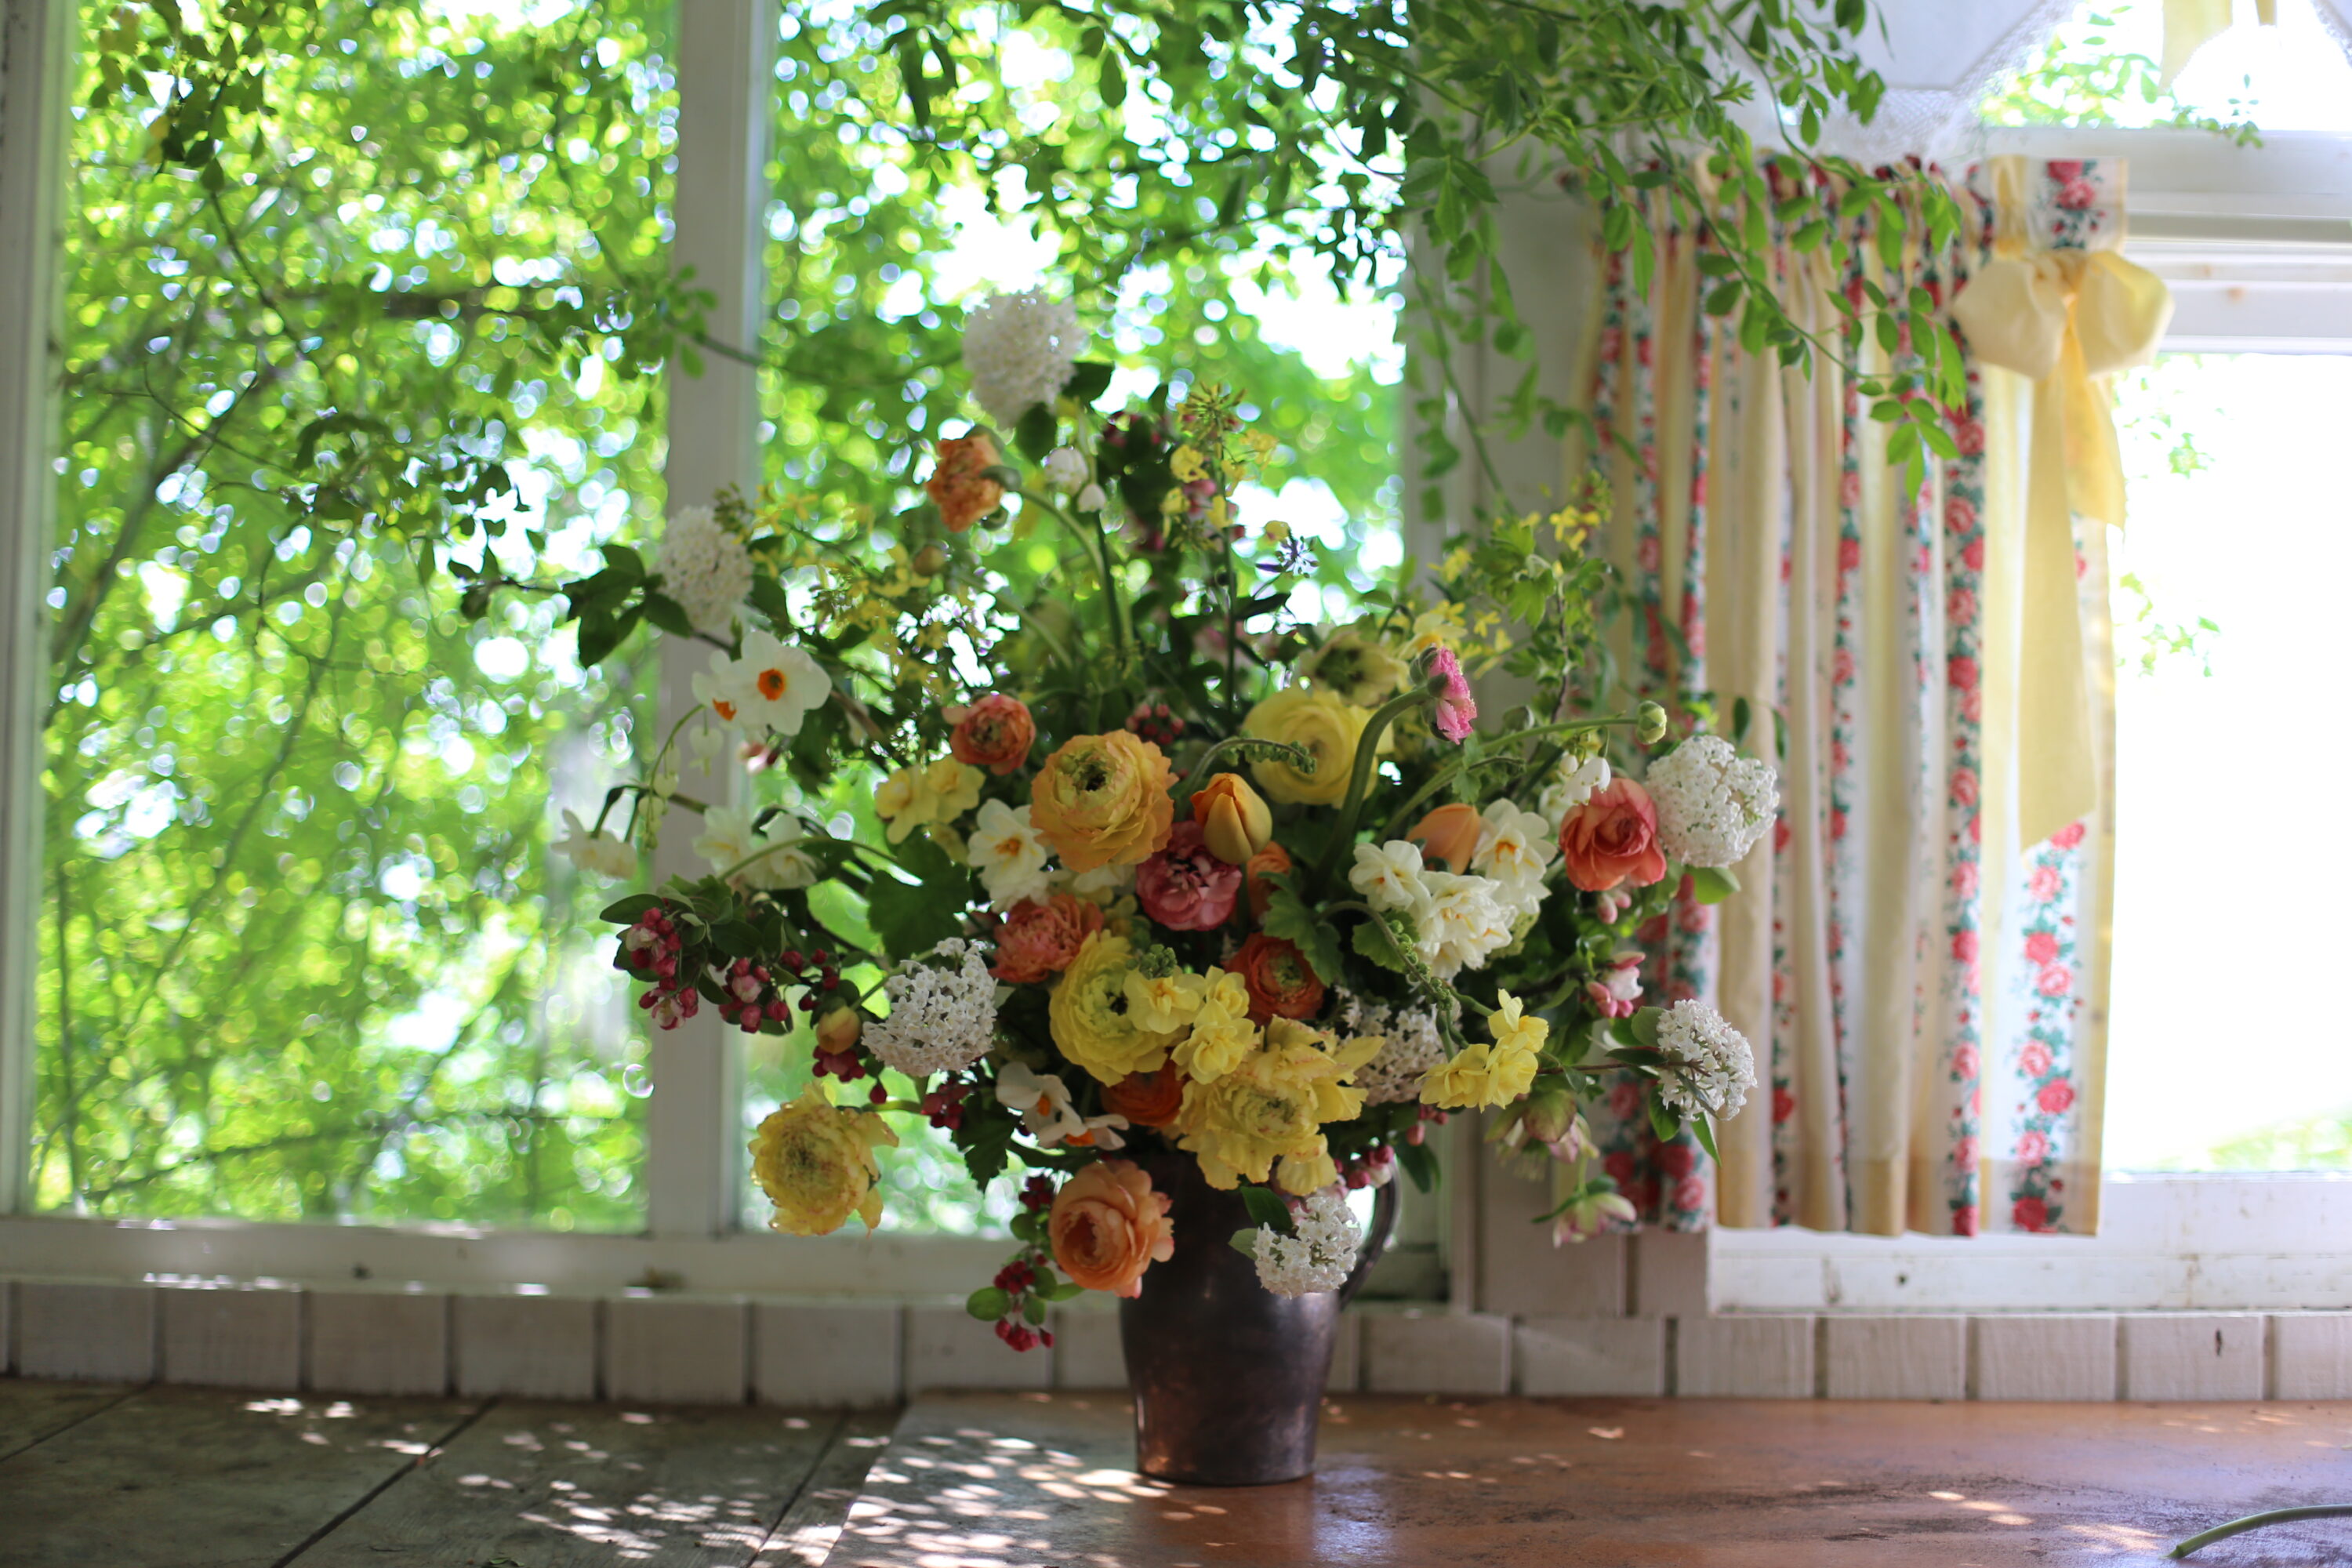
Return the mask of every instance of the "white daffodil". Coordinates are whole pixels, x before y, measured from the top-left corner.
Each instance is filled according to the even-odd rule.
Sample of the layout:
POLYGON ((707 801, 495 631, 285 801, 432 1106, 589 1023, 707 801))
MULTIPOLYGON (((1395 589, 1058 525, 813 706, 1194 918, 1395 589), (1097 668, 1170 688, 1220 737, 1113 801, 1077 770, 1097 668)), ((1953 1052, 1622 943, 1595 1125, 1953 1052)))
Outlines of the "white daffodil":
POLYGON ((1067 1143, 1073 1146, 1113 1150, 1124 1147, 1118 1131, 1129 1126, 1125 1117, 1082 1118, 1074 1110, 1066 1086, 1057 1075, 1039 1074, 1018 1063, 1009 1063, 1000 1071, 995 1089, 999 1102, 1019 1112, 1025 1131, 1042 1149, 1067 1143))
POLYGON ((637 874, 637 851, 625 840, 600 831, 592 832, 572 810, 564 810, 562 816, 569 837, 554 847, 578 868, 616 880, 626 880, 637 874))
POLYGON ((737 660, 740 699, 745 721, 755 731, 772 731, 787 738, 797 734, 808 712, 825 701, 833 689, 830 679, 805 650, 786 645, 768 632, 753 630, 743 637, 741 657, 737 660))
POLYGON ((968 864, 980 875, 994 910, 1007 910, 1026 899, 1045 899, 1051 892, 1050 848, 1040 832, 1032 825, 1030 806, 1010 807, 1003 801, 992 799, 982 803, 967 846, 968 864))
POLYGON ((1569 814, 1585 803, 1594 792, 1608 787, 1612 774, 1607 761, 1595 756, 1572 763, 1564 762, 1539 797, 1538 808, 1556 827, 1569 814))
POLYGON ((1374 910, 1383 912, 1415 910, 1428 900, 1421 848, 1410 840, 1391 840, 1382 845, 1359 844, 1354 848, 1355 864, 1349 874, 1350 885, 1374 910))

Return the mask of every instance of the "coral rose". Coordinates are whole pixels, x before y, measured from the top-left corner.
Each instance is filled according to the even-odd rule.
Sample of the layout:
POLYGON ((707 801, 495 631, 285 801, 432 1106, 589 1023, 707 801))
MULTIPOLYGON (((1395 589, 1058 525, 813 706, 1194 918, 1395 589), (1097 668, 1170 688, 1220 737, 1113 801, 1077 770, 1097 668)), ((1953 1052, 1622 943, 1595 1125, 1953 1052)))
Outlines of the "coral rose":
MULTIPOLYGON (((1254 761, 1251 770, 1259 786, 1277 803, 1333 806, 1345 799, 1358 746, 1370 716, 1366 710, 1348 703, 1330 692, 1295 688, 1278 692, 1255 705, 1244 718, 1243 729, 1250 736, 1284 742, 1302 750, 1314 759, 1315 770, 1309 773, 1279 756, 1254 761)), ((1381 742, 1384 750, 1389 737, 1384 731, 1381 742)))
POLYGON ((1257 931, 1245 942, 1228 963, 1232 972, 1241 975, 1250 998, 1250 1018, 1262 1024, 1276 1016, 1302 1020, 1312 1018, 1322 1007, 1327 989, 1293 942, 1257 931))
POLYGON ((1062 1187, 1050 1210, 1047 1227, 1055 1265, 1076 1285, 1131 1298, 1139 1295, 1139 1278, 1153 1261, 1165 1261, 1172 1256, 1172 1225, 1169 1219, 1170 1199, 1153 1190, 1149 1176, 1130 1161, 1101 1160, 1084 1167, 1062 1187))
POLYGON ((1562 822, 1559 836, 1565 874, 1571 884, 1587 892, 1606 892, 1630 880, 1633 886, 1649 886, 1664 879, 1666 860, 1658 845, 1655 807, 1646 791, 1635 781, 1620 776, 1594 793, 1562 822))
POLYGON ((1452 803, 1429 812, 1407 832, 1407 839, 1422 844, 1425 858, 1444 860, 1449 871, 1465 873, 1478 843, 1484 824, 1476 807, 1462 803, 1452 803))
POLYGON ((1139 865, 1167 844, 1173 820, 1172 788, 1176 781, 1164 755, 1157 746, 1124 730, 1071 739, 1048 757, 1033 784, 1032 821, 1070 870, 1083 873, 1108 866, 1139 865))
POLYGON ((1242 866, 1270 842, 1273 829, 1270 809, 1263 798, 1237 773, 1219 773, 1192 797, 1192 819, 1202 826, 1209 851, 1230 865, 1242 866))
POLYGON ((1135 887, 1138 901, 1144 913, 1156 923, 1174 931, 1212 931, 1230 919, 1242 889, 1244 874, 1241 866, 1224 863, 1206 847, 1202 827, 1197 821, 1174 824, 1166 846, 1138 867, 1135 887))
POLYGON ((1100 906, 1066 892, 1056 892, 1046 900, 1026 900, 1013 906, 996 933, 997 960, 991 971, 1000 980, 1014 984, 1042 982, 1071 964, 1087 937, 1103 927, 1104 916, 1100 906))
POLYGON ((1280 843, 1270 842, 1252 857, 1245 867, 1246 883, 1245 889, 1251 918, 1262 921, 1276 887, 1270 879, 1288 874, 1293 868, 1292 858, 1280 843))
POLYGON ((1035 735, 1034 719, 1025 705, 1016 699, 1002 693, 990 693, 957 717, 950 739, 950 752, 959 762, 985 768, 1000 776, 1015 772, 1025 763, 1035 735))
POLYGON ((821 1084, 812 1082, 798 1099, 763 1120, 750 1146, 755 1180, 777 1208, 770 1228, 796 1235, 824 1235, 835 1230, 856 1215, 872 1230, 883 1212, 875 1148, 898 1145, 896 1135, 880 1116, 868 1110, 831 1105, 821 1084))
POLYGON ((1173 1068, 1163 1068, 1149 1072, 1130 1075, 1102 1089, 1104 1111, 1125 1118, 1130 1125, 1155 1128, 1172 1122, 1181 1107, 1184 1076, 1173 1068))
POLYGON ((924 488, 950 531, 961 533, 1001 506, 1003 494, 1003 486, 985 472, 1001 462, 1001 452, 985 431, 973 430, 963 437, 941 439, 937 446, 935 471, 924 488))

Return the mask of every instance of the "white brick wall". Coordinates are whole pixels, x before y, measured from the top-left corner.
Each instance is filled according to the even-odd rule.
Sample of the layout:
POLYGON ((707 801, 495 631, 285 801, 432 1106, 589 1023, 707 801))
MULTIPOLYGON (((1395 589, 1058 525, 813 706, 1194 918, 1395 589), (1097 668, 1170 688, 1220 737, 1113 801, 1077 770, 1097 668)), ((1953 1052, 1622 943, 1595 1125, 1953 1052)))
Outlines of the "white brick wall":
POLYGON ((594 1299, 545 1294, 460 1294, 454 1300, 453 1384, 460 1394, 500 1394, 554 1399, 588 1400, 597 1396, 598 1302, 594 1299))
POLYGON ((2258 1314, 2137 1313, 2121 1316, 2122 1398, 2132 1401, 2232 1401, 2262 1399, 2265 1391, 2265 1319, 2258 1314))
POLYGON ((2270 1320, 2271 1378, 2270 1397, 2282 1400, 2339 1400, 2352 1398, 2352 1312, 2314 1312, 2273 1315, 2270 1320))
POLYGON ((993 1325, 972 1319, 961 1305, 912 1305, 905 1310, 904 1389, 910 1395, 927 1391, 952 1389, 1043 1390, 1053 1387, 1055 1350, 1041 1346, 1022 1353, 1012 1351, 996 1337, 993 1325))
POLYGON ((286 1289, 173 1286, 160 1289, 162 1377, 164 1382, 226 1387, 279 1390, 298 1387, 300 1380, 300 1293, 286 1289))
POLYGON ((383 1395, 438 1395, 449 1386, 451 1300, 446 1294, 419 1290, 319 1290, 307 1296, 308 1360, 304 1386, 324 1392, 383 1395))
POLYGON ((904 1328, 900 1307, 891 1302, 758 1302, 752 1308, 754 1389, 760 1404, 869 1408, 895 1404, 900 1396, 904 1328))
POLYGON ((750 1391, 750 1317, 748 1304, 739 1298, 702 1299, 656 1296, 636 1291, 604 1302, 603 1396, 614 1402, 677 1405, 743 1404, 750 1391))
POLYGON ((1956 1314, 1871 1317, 1828 1317, 1822 1320, 1824 1393, 1832 1399, 1956 1400, 1966 1398, 1968 1320, 1956 1314))
POLYGON ((2113 1314, 1990 1314, 1972 1319, 1972 1398, 1998 1401, 2111 1401, 2116 1397, 2118 1326, 2113 1314))
POLYGON ((26 1280, 18 1283, 16 1295, 17 1371, 27 1377, 142 1382, 156 1375, 157 1289, 144 1284, 83 1284, 26 1280))
POLYGON ((1513 1346, 1517 1393, 1528 1395, 1603 1395, 1659 1396, 1666 1392, 1667 1321, 1662 1318, 1601 1318, 1537 1317, 1517 1323, 1513 1346))
POLYGON ((1811 1398, 1815 1394, 1815 1319, 1809 1316, 1760 1315, 1679 1320, 1676 1339, 1676 1391, 1680 1395, 1698 1397, 1811 1398))
POLYGON ((1512 1322, 1507 1318, 1488 1314, 1409 1310, 1375 1310, 1363 1315, 1363 1389, 1377 1393, 1507 1394, 1511 1385, 1512 1322))

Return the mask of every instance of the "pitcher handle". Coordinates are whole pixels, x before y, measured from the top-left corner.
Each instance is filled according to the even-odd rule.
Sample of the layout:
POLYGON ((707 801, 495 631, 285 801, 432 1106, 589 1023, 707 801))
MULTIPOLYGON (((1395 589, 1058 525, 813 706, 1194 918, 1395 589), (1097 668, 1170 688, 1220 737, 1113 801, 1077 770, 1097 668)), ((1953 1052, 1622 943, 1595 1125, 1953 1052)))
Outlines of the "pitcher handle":
POLYGON ((1343 1308, 1357 1295, 1391 1236, 1399 1209, 1398 1183, 1393 1177, 1375 1189, 1370 1230, 1360 1244, 1356 1263, 1337 1294, 1343 1308))

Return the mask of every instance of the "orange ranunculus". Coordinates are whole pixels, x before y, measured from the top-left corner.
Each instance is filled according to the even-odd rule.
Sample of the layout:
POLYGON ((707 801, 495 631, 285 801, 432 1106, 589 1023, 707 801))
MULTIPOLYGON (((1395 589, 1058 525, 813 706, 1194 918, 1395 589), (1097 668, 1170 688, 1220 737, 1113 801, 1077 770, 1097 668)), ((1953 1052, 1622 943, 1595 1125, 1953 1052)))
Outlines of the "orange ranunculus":
POLYGON ((1408 839, 1422 844, 1425 858, 1444 860, 1447 869, 1457 874, 1465 872, 1477 845, 1483 824, 1476 807, 1460 802, 1444 805, 1427 814, 1405 834, 1408 839))
POLYGON ((1153 1261, 1165 1261, 1172 1256, 1172 1226, 1169 1218, 1170 1198, 1153 1190, 1149 1176, 1130 1161, 1101 1160, 1082 1168, 1062 1188, 1050 1209, 1048 1227, 1055 1264, 1080 1287, 1133 1297, 1139 1295, 1139 1278, 1153 1261))
POLYGON ((996 931, 996 961, 991 971, 997 978, 1009 983, 1039 983, 1067 968, 1088 935, 1102 929, 1105 919, 1100 906, 1066 892, 1056 892, 1046 900, 1024 900, 1013 908, 996 931))
POLYGON ((1667 865, 1658 843, 1655 808, 1643 786, 1620 775, 1564 817, 1559 834, 1564 872, 1570 883, 1587 892, 1609 891, 1630 880, 1635 887, 1653 885, 1664 878, 1667 865))
POLYGON ((1185 1076, 1171 1066, 1151 1071, 1130 1075, 1103 1089, 1102 1098, 1105 1113, 1125 1117, 1130 1125, 1155 1128, 1162 1127, 1172 1121, 1181 1110, 1185 1076))
POLYGON ((957 761, 984 768, 1000 776, 1015 772, 1025 763, 1035 735, 1034 721, 1027 707, 1014 697, 992 692, 952 719, 955 726, 950 737, 950 752, 957 761))
POLYGON ((1271 841, 1273 827, 1269 805, 1238 773, 1218 773, 1192 796, 1192 818, 1202 826, 1205 845, 1213 855, 1228 865, 1243 865, 1271 841))
POLYGON ((924 487, 950 531, 961 533, 1001 505, 1003 494, 1003 485, 985 475, 987 469, 1002 462, 1001 454, 993 440, 983 431, 974 430, 962 437, 941 439, 937 445, 935 471, 924 487))
POLYGON ((1250 858, 1245 867, 1245 893, 1252 920, 1262 920, 1275 889, 1271 878, 1287 874, 1293 868, 1293 861, 1287 851, 1279 843, 1270 842, 1250 858))
POLYGON ((1109 865, 1139 865, 1166 845, 1172 828, 1174 775, 1160 748, 1124 730, 1070 739, 1047 758, 1032 784, 1032 823, 1072 872, 1087 872, 1109 865))
POLYGON ((1294 942, 1261 932, 1253 933, 1225 965, 1230 972, 1240 974, 1250 996, 1250 1018, 1262 1024, 1276 1016, 1302 1020, 1312 1018, 1323 1005, 1327 989, 1294 942))

